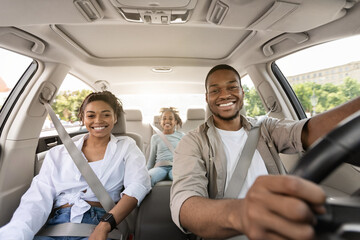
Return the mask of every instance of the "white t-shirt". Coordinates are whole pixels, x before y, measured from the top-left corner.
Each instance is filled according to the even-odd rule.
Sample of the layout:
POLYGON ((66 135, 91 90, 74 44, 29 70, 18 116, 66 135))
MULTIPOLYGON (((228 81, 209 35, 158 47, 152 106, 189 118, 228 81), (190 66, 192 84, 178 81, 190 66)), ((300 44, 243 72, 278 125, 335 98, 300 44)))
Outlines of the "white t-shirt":
MULTIPOLYGON (((227 160, 227 174, 225 190, 226 190, 229 182, 234 171, 236 167, 239 153, 242 152, 248 136, 247 132, 242 128, 237 131, 228 131, 216 128, 222 140, 227 160)), ((247 173, 247 176, 240 192, 238 198, 245 198, 247 192, 254 182, 257 177, 261 175, 269 175, 264 162, 261 156, 256 149, 247 173)))

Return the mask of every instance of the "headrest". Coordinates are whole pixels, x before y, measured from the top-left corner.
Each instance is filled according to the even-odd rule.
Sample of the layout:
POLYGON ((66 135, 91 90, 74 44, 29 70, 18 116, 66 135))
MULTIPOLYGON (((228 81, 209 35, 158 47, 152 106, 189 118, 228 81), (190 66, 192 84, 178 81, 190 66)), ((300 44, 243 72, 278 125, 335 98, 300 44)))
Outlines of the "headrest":
POLYGON ((158 124, 160 124, 160 117, 162 116, 158 115, 154 115, 153 122, 155 125, 158 124))
POLYGON ((142 121, 142 114, 140 110, 138 109, 126 109, 125 111, 125 115, 126 121, 142 121))
POLYGON ((117 121, 112 130, 112 134, 117 135, 126 133, 126 127, 125 118, 125 114, 123 113, 121 113, 117 121))
POLYGON ((187 120, 204 120, 205 118, 205 110, 202 108, 192 108, 187 110, 187 120))

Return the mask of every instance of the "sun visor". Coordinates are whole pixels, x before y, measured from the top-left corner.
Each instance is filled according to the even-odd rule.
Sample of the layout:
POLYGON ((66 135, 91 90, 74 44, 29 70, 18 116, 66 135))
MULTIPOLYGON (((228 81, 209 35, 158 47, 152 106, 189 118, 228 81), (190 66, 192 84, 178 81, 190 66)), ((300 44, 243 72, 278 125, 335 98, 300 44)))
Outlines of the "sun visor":
POLYGON ((263 0, 240 0, 236 1, 226 0, 213 0, 210 6, 207 17, 208 22, 214 23, 222 26, 237 27, 255 31, 268 30, 283 32, 303 32, 331 22, 344 16, 347 9, 351 8, 354 4, 345 0, 289 0, 285 1, 263 0), (306 20, 302 17, 306 15, 306 20))

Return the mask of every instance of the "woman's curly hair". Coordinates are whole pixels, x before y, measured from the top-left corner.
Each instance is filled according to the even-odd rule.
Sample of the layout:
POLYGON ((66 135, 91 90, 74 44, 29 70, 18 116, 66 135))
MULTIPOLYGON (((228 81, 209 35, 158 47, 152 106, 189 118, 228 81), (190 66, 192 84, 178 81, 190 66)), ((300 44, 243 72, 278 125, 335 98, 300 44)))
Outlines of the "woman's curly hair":
POLYGON ((120 115, 124 112, 123 109, 121 101, 113 94, 109 91, 103 91, 99 92, 94 92, 89 94, 83 101, 79 109, 78 116, 82 123, 84 119, 84 113, 86 106, 90 103, 94 101, 103 101, 110 105, 118 119, 119 119, 120 115))

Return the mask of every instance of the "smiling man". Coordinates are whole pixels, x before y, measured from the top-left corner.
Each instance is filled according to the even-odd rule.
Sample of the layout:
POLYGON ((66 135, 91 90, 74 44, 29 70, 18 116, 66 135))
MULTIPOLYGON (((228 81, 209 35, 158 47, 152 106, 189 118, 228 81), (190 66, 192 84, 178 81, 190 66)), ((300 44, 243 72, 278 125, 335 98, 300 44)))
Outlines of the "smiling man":
POLYGON ((229 130, 233 127, 237 128, 241 126, 239 121, 236 121, 236 119, 240 120, 239 113, 243 106, 243 102, 244 92, 241 85, 239 75, 235 72, 231 70, 223 67, 227 65, 220 65, 210 71, 206 80, 206 88, 207 92, 206 96, 206 100, 211 111, 213 113, 214 119, 220 129, 229 130), (236 124, 233 126, 229 126, 229 123, 233 123, 231 125, 236 124))
MULTIPOLYGON (((243 150, 250 131, 257 121, 253 119, 244 117, 239 113, 243 106, 244 95, 239 74, 232 66, 222 64, 216 66, 209 71, 205 81, 206 93, 206 100, 212 115, 206 122, 182 138, 175 151, 174 157, 173 174, 174 179, 171 191, 171 210, 173 220, 183 232, 191 232, 203 238, 227 238, 244 234, 251 239, 312 239, 314 235, 315 214, 324 213, 325 194, 319 186, 305 180, 291 176, 273 176, 285 172, 277 153, 296 153, 303 152, 317 139, 330 131, 343 119, 360 109, 360 97, 354 100, 330 111, 312 118, 299 121, 292 121, 267 118, 260 125, 260 137, 248 168, 245 172, 242 183, 238 183, 239 188, 238 195, 233 198, 225 196, 228 185, 237 165, 238 157, 243 150)), ((236 239, 247 239, 244 235, 236 239)))

